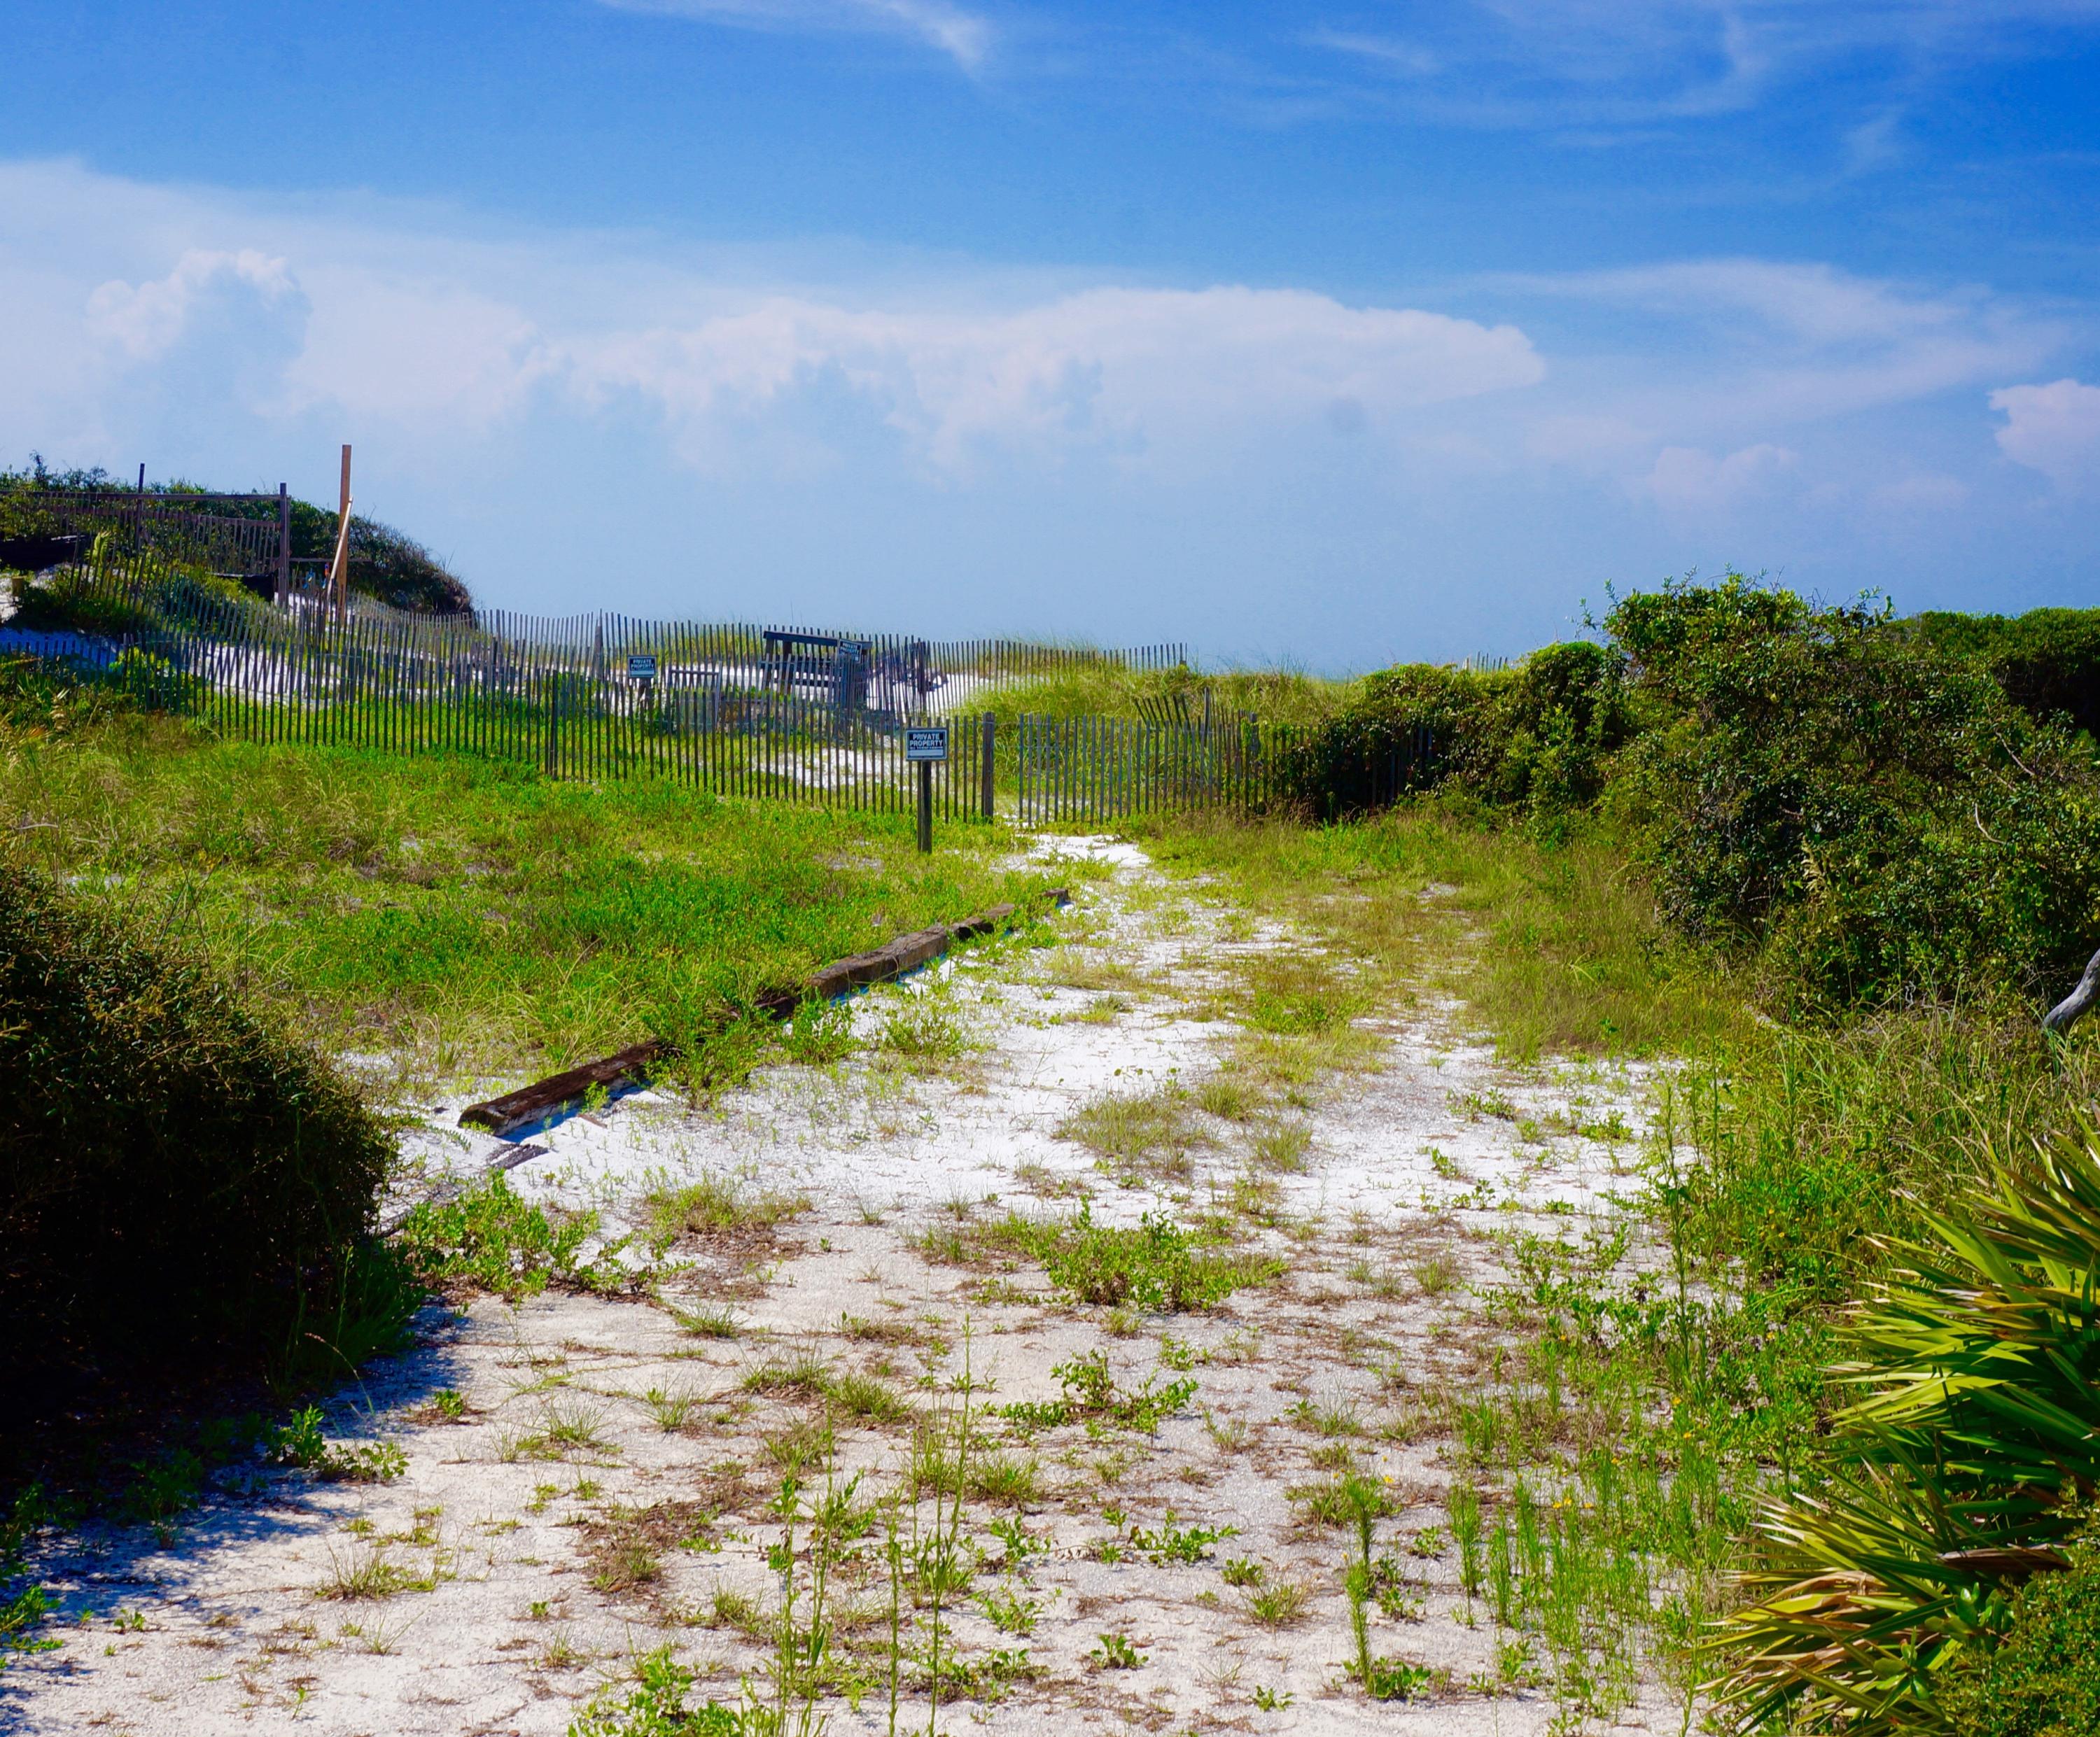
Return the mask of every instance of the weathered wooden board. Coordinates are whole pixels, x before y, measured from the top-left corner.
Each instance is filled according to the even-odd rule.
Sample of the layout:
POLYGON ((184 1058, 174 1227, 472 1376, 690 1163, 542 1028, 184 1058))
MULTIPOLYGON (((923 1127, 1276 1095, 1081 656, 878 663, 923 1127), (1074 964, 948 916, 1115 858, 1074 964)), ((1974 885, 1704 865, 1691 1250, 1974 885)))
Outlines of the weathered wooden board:
POLYGON ((479 1127, 505 1137, 566 1106, 582 1104, 594 1087, 609 1090, 644 1081, 651 1065, 668 1057, 668 1046, 651 1039, 622 1050, 613 1056, 564 1071, 489 1100, 468 1106, 458 1117, 459 1126, 479 1127))
MULTIPOLYGON (((829 1000, 857 989, 889 981, 945 954, 952 943, 995 932, 1014 915, 1016 906, 1002 903, 955 925, 936 926, 898 937, 884 947, 832 962, 812 973, 800 986, 768 992, 758 999, 759 1009, 776 1018, 787 1018, 804 999, 829 1000)), ((458 1125, 482 1128, 505 1138, 567 1107, 580 1104, 594 1086, 608 1089, 645 1081, 652 1065, 668 1058, 668 1047, 653 1039, 461 1110, 458 1125)), ((1053 908, 1070 903, 1070 892, 1061 887, 1047 895, 1053 908)))

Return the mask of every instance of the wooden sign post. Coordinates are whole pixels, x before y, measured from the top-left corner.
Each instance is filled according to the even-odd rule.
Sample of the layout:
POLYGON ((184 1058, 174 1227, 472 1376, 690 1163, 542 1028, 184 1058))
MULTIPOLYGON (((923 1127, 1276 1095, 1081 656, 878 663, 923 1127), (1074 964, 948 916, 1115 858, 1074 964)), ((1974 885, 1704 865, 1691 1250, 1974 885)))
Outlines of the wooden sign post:
POLYGON ((339 530, 329 575, 329 589, 339 619, 347 620, 347 542, 353 496, 351 491, 351 447, 348 443, 342 447, 339 530))
POLYGON ((917 768, 917 844, 920 853, 930 853, 932 848, 932 774, 933 765, 947 760, 949 729, 944 725, 908 727, 904 731, 906 760, 917 768))

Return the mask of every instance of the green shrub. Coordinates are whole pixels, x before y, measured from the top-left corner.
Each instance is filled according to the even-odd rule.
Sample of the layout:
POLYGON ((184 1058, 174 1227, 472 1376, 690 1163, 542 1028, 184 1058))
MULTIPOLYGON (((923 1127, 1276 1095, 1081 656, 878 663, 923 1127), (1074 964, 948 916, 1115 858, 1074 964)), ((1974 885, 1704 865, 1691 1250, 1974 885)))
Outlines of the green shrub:
POLYGON ((1614 648, 1587 641, 1569 641, 1533 652, 1511 672, 1477 679, 1480 703, 1449 747, 1450 773, 1462 787, 1486 801, 1537 814, 1556 814, 1590 805, 1604 788, 1610 756, 1626 740, 1630 726, 1621 655, 1614 648))
POLYGON ((540 1294, 551 1281, 588 1285, 600 1276, 580 1259, 585 1245, 598 1230, 595 1212, 554 1215, 518 1196, 500 1172, 485 1179, 449 1201, 418 1204, 409 1214, 398 1232, 401 1251, 423 1279, 434 1285, 488 1291, 515 1299, 540 1294))
POLYGON ((1290 749, 1286 785, 1316 817, 1330 821, 1387 805, 1401 796, 1440 786, 1463 790, 1488 803, 1527 813, 1551 814, 1590 805, 1604 787, 1610 756, 1626 738, 1629 721, 1619 655, 1608 646, 1577 641, 1542 648, 1511 671, 1481 673, 1438 665, 1407 665, 1365 678, 1361 696, 1290 749))
POLYGON ((1403 796, 1433 787, 1443 774, 1437 755, 1462 735, 1480 708, 1485 678, 1443 666, 1421 664, 1401 667, 1365 677, 1361 695, 1342 712, 1290 743, 1286 752, 1283 786, 1316 817, 1328 822, 1388 805, 1403 796))
POLYGON ((1906 624, 1915 634, 1943 651, 1977 659, 1988 670, 2013 703, 2037 720, 2066 718, 2073 728, 2100 737, 2100 610, 2043 608, 2013 617, 1927 611, 1906 624))
POLYGON ((1191 1232, 1162 1215, 1147 1213, 1136 1228, 1096 1224, 1089 1201, 1074 1219, 1037 1222, 1014 1217, 999 1232, 1043 1264, 1052 1284, 1083 1303, 1119 1306, 1166 1312, 1199 1312, 1213 1307, 1237 1289, 1265 1282, 1280 1269, 1280 1263, 1251 1255, 1202 1252, 1191 1232))
POLYGON ((1608 641, 1549 646, 1507 672, 1410 665, 1365 679, 1361 697, 1290 750, 1287 785, 1315 817, 1331 821, 1430 789, 1546 822, 1542 840, 1566 835, 1563 818, 1599 805, 1646 873, 1663 912, 1679 932, 1757 966, 1767 999, 1801 1012, 2002 991, 2062 993, 2100 939, 2100 778, 2090 741, 2072 730, 2097 706, 2093 675, 2100 667, 2100 612, 2040 612, 2014 621, 1934 616, 1905 624, 1867 605, 1821 606, 1732 574, 1712 584, 1683 580, 1617 600, 1602 624, 1608 641))
POLYGON ((1895 628, 1884 613, 1858 606, 1820 606, 1732 575, 1714 587, 1679 584, 1621 601, 1605 623, 1627 659, 1628 696, 1640 730, 1618 758, 1606 805, 1624 822, 1665 911, 1682 931, 1737 950, 1763 947, 1766 982, 1778 999, 1839 1007, 1906 996, 1948 996, 2006 984, 2025 991, 2073 979, 2100 932, 2100 792, 2092 756, 2060 727, 2036 724, 2010 703, 1982 668, 1895 628))
MULTIPOLYGON (((444 614, 470 611, 473 606, 469 588, 424 546, 395 527, 353 514, 347 541, 350 589, 406 611, 444 614)), ((0 536, 34 535, 59 527, 42 502, 51 492, 104 493, 120 517, 122 504, 135 498, 135 490, 99 470, 53 472, 38 459, 31 470, 0 470, 0 536)), ((339 526, 338 509, 295 499, 290 504, 291 555, 302 564, 327 561, 333 557, 339 526)), ((76 626, 83 631, 124 631, 124 625, 113 619, 81 619, 58 608, 65 594, 63 579, 58 590, 30 593, 32 615, 22 625, 76 626)), ((279 509, 275 499, 218 502, 213 509, 218 515, 276 522, 279 509)), ((196 484, 172 482, 148 485, 149 496, 177 497, 201 492, 196 484)), ((224 587, 228 596, 240 594, 237 583, 224 587)))
POLYGON ((20 866, 0 862, 0 1062, 8 1082, 0 1134, 0 1372, 18 1375, 80 1363, 108 1373, 204 1348, 281 1354, 288 1334, 311 1334, 335 1320, 388 1158, 388 1141, 352 1090, 317 1060, 237 1004, 212 974, 20 866))
POLYGON ((2037 1574, 2013 1602, 2008 1630, 1995 1651, 1967 1658, 1952 1671, 1942 1699, 1954 1737, 2083 1737, 2100 1729, 2100 1541, 2089 1534, 2071 1550, 2068 1572, 2037 1574))

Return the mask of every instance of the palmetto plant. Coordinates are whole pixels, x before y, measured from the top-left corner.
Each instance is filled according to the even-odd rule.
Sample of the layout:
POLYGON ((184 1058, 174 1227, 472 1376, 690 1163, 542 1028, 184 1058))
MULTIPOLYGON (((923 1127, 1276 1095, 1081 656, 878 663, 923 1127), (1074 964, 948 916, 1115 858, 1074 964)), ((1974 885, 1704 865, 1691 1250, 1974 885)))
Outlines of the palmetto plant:
POLYGON ((1861 1306, 1850 1330, 1859 1358, 1838 1373, 1864 1395, 1838 1417, 1841 1467, 1824 1489, 1773 1501, 1759 1520, 1760 1562, 1741 1579, 1754 1601, 1729 1620, 1721 1642, 1733 1656, 1717 1697, 1736 1729, 1829 1730, 1855 1737, 1948 1730, 1936 1690, 1946 1671, 2003 1632, 2013 1589, 2033 1575, 2067 1567, 2062 1550, 2100 1482, 2100 1136, 2089 1129, 2017 1162, 1993 1162, 1990 1186, 1927 1220, 1928 1239, 1897 1251, 1910 1263, 1861 1306))

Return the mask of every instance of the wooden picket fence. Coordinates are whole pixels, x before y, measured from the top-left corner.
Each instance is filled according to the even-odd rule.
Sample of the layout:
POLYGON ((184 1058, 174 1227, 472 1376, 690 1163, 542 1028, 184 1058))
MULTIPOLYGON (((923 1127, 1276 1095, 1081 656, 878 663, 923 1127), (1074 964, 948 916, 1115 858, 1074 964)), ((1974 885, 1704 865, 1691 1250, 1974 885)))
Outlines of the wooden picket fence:
MULTIPOLYGON (((382 613, 337 614, 299 602, 283 611, 135 559, 70 575, 72 613, 112 629, 91 634, 30 633, 0 627, 0 655, 11 650, 94 667, 151 702, 196 716, 223 736, 258 742, 333 744, 390 753, 455 752, 531 764, 551 778, 589 780, 653 775, 725 795, 896 813, 914 805, 915 776, 903 756, 903 729, 938 720, 950 726, 950 753, 933 774, 935 812, 942 819, 990 818, 1008 797, 1013 816, 1026 825, 1096 824, 1177 810, 1267 811, 1288 801, 1299 735, 1251 716, 1158 704, 1143 718, 1026 716, 1000 724, 989 711, 938 706, 944 686, 925 676, 986 671, 988 687, 1062 658, 1182 659, 1180 647, 1089 654, 1009 641, 935 642, 865 635, 867 681, 811 689, 760 627, 638 623, 609 614, 558 621, 489 613, 469 624, 382 613)), ((1434 750, 1426 738, 1365 773, 1397 795, 1434 750)))

